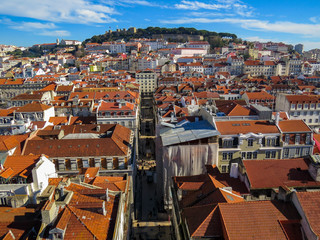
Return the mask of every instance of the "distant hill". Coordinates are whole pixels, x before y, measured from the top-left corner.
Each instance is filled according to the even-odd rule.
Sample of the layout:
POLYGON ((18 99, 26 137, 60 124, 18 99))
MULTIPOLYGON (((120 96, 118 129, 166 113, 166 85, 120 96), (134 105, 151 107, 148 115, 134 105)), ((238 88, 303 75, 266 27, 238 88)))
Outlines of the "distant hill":
POLYGON ((222 47, 224 44, 224 38, 230 39, 234 41, 240 41, 235 34, 227 33, 220 33, 204 30, 198 30, 194 28, 186 28, 182 27, 176 28, 167 28, 153 27, 149 27, 145 29, 138 28, 134 34, 132 31, 125 31, 113 32, 100 35, 96 35, 84 41, 83 44, 90 43, 99 43, 118 40, 119 39, 123 39, 127 41, 133 38, 153 38, 153 36, 165 35, 169 41, 180 41, 179 36, 183 36, 187 35, 191 36, 195 36, 199 35, 203 36, 204 40, 208 41, 211 45, 211 47, 222 47), (172 38, 169 36, 172 35, 172 38))

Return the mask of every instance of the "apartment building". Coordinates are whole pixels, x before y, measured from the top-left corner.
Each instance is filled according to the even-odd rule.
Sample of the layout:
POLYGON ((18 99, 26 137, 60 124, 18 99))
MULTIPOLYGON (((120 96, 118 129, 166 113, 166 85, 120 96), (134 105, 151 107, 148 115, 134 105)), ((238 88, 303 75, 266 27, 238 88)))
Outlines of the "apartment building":
POLYGON ((158 84, 157 81, 158 78, 156 73, 154 71, 148 70, 143 70, 145 71, 141 71, 137 72, 135 78, 136 78, 136 82, 140 85, 140 89, 142 94, 149 94, 153 93, 156 89, 158 84))
POLYGON ((312 138, 313 140, 313 133, 312 131, 303 120, 289 120, 285 121, 279 121, 278 126, 282 135, 281 140, 283 143, 283 151, 282 158, 284 159, 291 158, 295 158, 307 156, 313 152, 313 148, 314 144, 312 138))
POLYGON ((277 67, 274 61, 266 61, 262 62, 258 61, 248 60, 244 62, 243 74, 249 74, 252 76, 261 76, 263 75, 267 77, 275 75, 277 67))
POLYGON ((22 152, 23 155, 36 154, 46 154, 53 163, 55 163, 56 169, 59 174, 77 174, 81 168, 92 167, 99 167, 99 172, 109 172, 115 170, 131 171, 130 166, 134 160, 132 155, 134 136, 133 131, 120 125, 110 124, 84 124, 80 125, 64 125, 52 127, 48 127, 44 130, 38 130, 26 143, 22 152))
POLYGON ((281 133, 274 122, 258 120, 260 121, 250 120, 248 121, 220 121, 216 122, 217 129, 220 133, 219 140, 219 144, 218 163, 217 165, 221 172, 229 172, 228 167, 231 160, 236 158, 249 159, 275 159, 281 157, 282 146, 280 142, 281 133))
POLYGON ((303 120, 308 126, 317 131, 319 130, 320 125, 319 121, 320 117, 320 100, 319 96, 313 95, 288 95, 283 93, 277 94, 276 101, 275 110, 280 112, 283 111, 287 112, 291 120, 292 119, 299 120, 303 120))

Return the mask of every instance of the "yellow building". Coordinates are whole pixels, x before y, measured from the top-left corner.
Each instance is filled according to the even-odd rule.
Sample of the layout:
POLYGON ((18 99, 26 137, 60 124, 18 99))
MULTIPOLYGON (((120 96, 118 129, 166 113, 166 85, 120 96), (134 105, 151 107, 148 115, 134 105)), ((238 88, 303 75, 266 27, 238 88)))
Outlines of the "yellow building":
POLYGON ((217 129, 220 133, 218 159, 218 167, 221 172, 228 172, 228 168, 230 160, 238 158, 247 159, 255 159, 259 160, 266 159, 277 159, 282 157, 282 142, 280 141, 281 133, 275 123, 269 121, 259 120, 249 120, 247 121, 220 121, 216 122, 217 129))

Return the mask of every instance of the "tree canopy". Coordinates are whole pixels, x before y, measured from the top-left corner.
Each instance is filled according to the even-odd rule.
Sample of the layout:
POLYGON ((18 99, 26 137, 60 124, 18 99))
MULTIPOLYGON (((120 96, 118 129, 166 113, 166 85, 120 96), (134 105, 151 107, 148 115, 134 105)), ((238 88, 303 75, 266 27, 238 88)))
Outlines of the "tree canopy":
POLYGON ((211 31, 203 30, 198 30, 194 28, 186 28, 182 27, 176 28, 168 28, 152 27, 148 27, 144 29, 138 28, 135 34, 128 31, 124 31, 108 33, 101 35, 96 35, 84 41, 83 44, 84 45, 87 43, 100 43, 110 41, 114 41, 120 39, 124 39, 126 42, 132 38, 151 38, 153 34, 173 34, 202 35, 204 39, 210 43, 212 47, 221 47, 223 44, 223 38, 227 38, 233 41, 237 40, 237 35, 229 33, 222 32, 224 33, 219 33, 211 31))

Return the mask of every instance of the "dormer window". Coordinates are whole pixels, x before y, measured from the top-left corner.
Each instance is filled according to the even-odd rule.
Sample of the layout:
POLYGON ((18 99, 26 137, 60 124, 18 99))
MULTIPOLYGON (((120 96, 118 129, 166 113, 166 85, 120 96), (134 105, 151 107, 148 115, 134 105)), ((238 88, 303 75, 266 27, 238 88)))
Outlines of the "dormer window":
POLYGON ((109 95, 107 94, 103 97, 105 98, 109 98, 109 95))
POLYGON ((115 97, 119 98, 121 96, 118 94, 116 94, 115 97))
POLYGON ((285 143, 287 143, 288 144, 290 139, 290 135, 288 134, 286 134, 285 137, 285 143))
POLYGON ((85 99, 89 97, 90 96, 86 95, 83 97, 85 99))
POLYGON ((310 144, 311 139, 311 135, 309 134, 307 134, 306 137, 306 144, 310 144))

